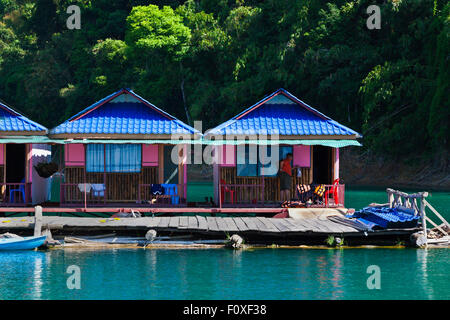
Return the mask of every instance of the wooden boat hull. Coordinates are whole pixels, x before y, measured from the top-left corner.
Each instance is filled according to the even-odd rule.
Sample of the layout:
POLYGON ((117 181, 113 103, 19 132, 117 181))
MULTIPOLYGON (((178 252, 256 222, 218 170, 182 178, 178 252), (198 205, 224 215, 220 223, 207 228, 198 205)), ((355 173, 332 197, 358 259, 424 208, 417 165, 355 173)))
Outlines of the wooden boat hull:
POLYGON ((31 250, 37 248, 45 243, 46 237, 47 236, 33 237, 14 238, 10 238, 0 239, 0 251, 15 250, 31 250))

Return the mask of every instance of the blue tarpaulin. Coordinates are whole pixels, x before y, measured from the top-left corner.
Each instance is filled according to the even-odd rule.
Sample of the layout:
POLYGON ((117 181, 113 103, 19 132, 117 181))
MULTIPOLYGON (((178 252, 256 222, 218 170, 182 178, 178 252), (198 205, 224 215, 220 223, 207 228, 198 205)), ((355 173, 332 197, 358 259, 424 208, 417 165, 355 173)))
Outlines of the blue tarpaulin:
POLYGON ((396 228, 412 228, 416 227, 419 221, 420 217, 419 215, 414 215, 414 211, 397 207, 393 208, 381 207, 367 207, 355 212, 352 216, 352 218, 355 218, 366 224, 370 224, 372 227, 372 229, 377 228, 389 229, 396 228))

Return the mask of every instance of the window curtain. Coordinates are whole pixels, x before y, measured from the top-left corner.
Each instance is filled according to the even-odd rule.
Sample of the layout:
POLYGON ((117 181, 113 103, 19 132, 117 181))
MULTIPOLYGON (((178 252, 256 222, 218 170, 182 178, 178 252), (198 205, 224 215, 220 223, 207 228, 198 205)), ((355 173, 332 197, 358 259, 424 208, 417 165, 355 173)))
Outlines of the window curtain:
POLYGON ((104 170, 104 145, 102 144, 88 144, 86 150, 86 171, 89 172, 103 172, 104 170))
POLYGON ((142 164, 142 150, 140 144, 89 144, 87 147, 86 172, 91 172, 140 172, 142 164), (106 163, 106 170, 104 170, 104 163, 106 163), (107 159, 103 159, 105 155, 107 159))

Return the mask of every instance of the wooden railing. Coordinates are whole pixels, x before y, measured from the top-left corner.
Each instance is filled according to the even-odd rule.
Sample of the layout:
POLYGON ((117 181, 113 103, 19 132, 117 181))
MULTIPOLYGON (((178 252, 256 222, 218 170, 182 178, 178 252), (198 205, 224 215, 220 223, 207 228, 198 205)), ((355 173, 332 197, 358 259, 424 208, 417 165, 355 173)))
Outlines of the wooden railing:
POLYGON ((94 192, 92 188, 88 189, 85 184, 67 183, 61 183, 60 194, 60 201, 61 205, 71 206, 75 205, 84 205, 85 207, 88 205, 102 205, 106 204, 106 196, 107 192, 106 187, 102 195, 94 192))
MULTIPOLYGON (((254 184, 225 184, 219 183, 219 207, 226 205, 240 205, 244 204, 249 205, 262 205, 279 202, 277 199, 281 199, 278 193, 274 199, 265 197, 265 187, 266 187, 264 179, 261 179, 260 183, 254 184)), ((345 184, 331 185, 322 184, 324 190, 321 196, 313 192, 317 185, 311 185, 310 188, 311 191, 303 195, 298 195, 296 189, 294 193, 291 192, 291 200, 302 201, 304 202, 306 206, 317 207, 345 207, 345 184)))
POLYGON ((265 186, 263 179, 261 184, 225 184, 219 183, 219 207, 225 204, 239 205, 240 204, 251 204, 256 205, 265 203, 264 190, 265 186))
POLYGON ((422 224, 422 229, 425 236, 426 242, 428 239, 427 222, 434 226, 438 230, 445 236, 449 236, 449 233, 442 228, 445 226, 450 230, 450 224, 443 217, 426 199, 429 195, 428 192, 421 192, 410 194, 401 191, 395 190, 389 188, 386 190, 388 197, 388 203, 387 205, 391 208, 401 206, 405 207, 414 211, 414 215, 420 215, 422 224), (426 208, 427 208, 434 214, 434 218, 438 218, 442 223, 438 225, 427 215, 426 208))
POLYGON ((1 199, 0 206, 25 206, 31 202, 31 183, 0 183, 0 189, 1 199))

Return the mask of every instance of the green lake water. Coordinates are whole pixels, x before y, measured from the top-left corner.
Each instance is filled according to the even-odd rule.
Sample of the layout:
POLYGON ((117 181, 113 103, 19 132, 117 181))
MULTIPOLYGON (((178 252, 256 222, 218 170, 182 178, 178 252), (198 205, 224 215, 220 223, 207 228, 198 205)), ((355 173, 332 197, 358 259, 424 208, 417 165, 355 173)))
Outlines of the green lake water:
MULTIPOLYGON (((185 249, 168 250, 164 249, 146 250, 139 249, 89 250, 54 250, 43 252, 0 252, 0 299, 450 299, 450 249, 354 248, 347 249, 258 249, 239 251, 223 249, 185 249), (79 267, 81 288, 70 290, 67 285, 68 276, 67 268, 73 265, 79 267), (379 269, 379 289, 368 289, 367 282, 372 273, 366 272, 371 265, 379 269)), ((357 188, 347 190, 346 199, 347 207, 361 208, 371 202, 386 202, 386 193, 380 189, 357 188)), ((449 219, 449 192, 432 192, 429 202, 449 219)), ((196 195, 202 197, 201 190, 208 192, 208 185, 200 185, 196 195)))

